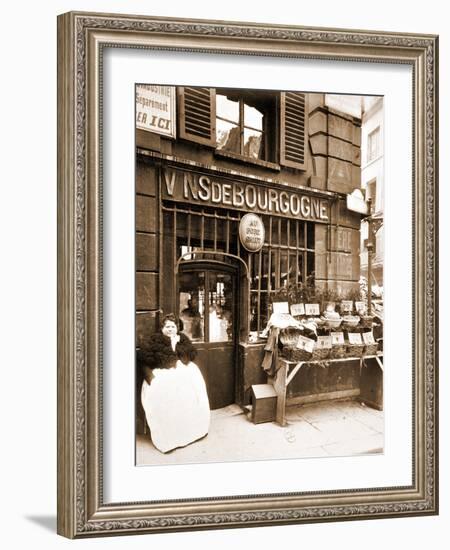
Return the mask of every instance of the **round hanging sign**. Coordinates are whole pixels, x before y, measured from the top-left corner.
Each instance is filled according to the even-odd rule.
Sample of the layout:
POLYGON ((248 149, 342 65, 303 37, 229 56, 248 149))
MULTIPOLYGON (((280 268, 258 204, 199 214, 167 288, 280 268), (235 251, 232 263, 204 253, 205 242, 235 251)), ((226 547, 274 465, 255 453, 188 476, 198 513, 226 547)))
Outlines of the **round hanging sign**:
POLYGON ((265 232, 264 226, 261 218, 257 214, 249 213, 243 216, 240 221, 239 230, 240 241, 245 249, 250 252, 258 252, 264 244, 265 232))

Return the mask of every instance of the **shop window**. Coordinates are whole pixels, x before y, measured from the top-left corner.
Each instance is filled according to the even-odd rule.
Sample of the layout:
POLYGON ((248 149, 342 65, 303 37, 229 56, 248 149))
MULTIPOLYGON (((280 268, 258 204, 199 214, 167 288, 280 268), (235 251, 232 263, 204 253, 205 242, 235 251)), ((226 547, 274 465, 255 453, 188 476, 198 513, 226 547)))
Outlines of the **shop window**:
MULTIPOLYGON (((163 206, 164 222, 161 245, 165 258, 164 265, 168 275, 170 266, 176 266, 182 256, 186 260, 210 260, 237 266, 232 256, 238 256, 247 264, 250 277, 250 331, 257 334, 264 329, 270 316, 272 302, 280 291, 291 291, 300 285, 313 284, 314 280, 315 259, 314 224, 303 220, 289 219, 266 215, 262 216, 265 229, 265 243, 258 253, 249 253, 240 245, 238 231, 241 213, 235 211, 207 208, 197 209, 190 205, 177 206, 167 203, 163 206)), ((190 317, 186 322, 186 331, 195 339, 203 338, 211 324, 205 317, 208 310, 213 305, 217 306, 216 311, 227 302, 227 281, 215 280, 214 289, 209 281, 206 291, 202 280, 180 278, 179 285, 180 314, 186 316, 190 308, 199 308, 202 323, 196 317, 192 325, 190 317)), ((244 303, 246 290, 242 287, 238 298, 244 303)), ((238 331, 241 333, 245 327, 241 326, 238 331)), ((172 287, 167 283, 168 293, 172 287)))

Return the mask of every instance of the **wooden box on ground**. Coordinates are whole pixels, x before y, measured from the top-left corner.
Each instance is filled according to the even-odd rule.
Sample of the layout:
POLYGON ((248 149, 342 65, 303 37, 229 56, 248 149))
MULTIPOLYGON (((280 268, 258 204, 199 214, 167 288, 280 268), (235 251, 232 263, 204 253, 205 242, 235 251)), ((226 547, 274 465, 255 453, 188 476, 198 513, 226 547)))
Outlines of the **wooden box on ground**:
POLYGON ((252 407, 251 414, 251 419, 254 424, 274 421, 276 416, 277 395, 273 386, 269 384, 256 384, 251 386, 252 407))

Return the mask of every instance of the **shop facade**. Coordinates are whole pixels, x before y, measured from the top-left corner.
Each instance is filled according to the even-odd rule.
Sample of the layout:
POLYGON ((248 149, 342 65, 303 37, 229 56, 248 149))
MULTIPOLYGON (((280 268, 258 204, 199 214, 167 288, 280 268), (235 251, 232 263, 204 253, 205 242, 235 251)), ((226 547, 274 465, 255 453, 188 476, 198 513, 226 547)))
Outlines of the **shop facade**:
MULTIPOLYGON (((154 128, 137 127, 136 136, 136 346, 141 346, 158 325, 163 315, 172 312, 179 316, 182 329, 191 339, 198 351, 197 362, 205 378, 212 410, 236 403, 243 406, 249 403, 252 385, 266 382, 267 376, 261 367, 266 341, 260 337, 273 311, 273 302, 295 290, 307 287, 347 297, 359 291, 361 215, 346 209, 346 195, 360 187, 360 120, 326 106, 326 95, 289 92, 258 92, 201 88, 154 87, 166 97, 171 106, 165 121, 152 120, 154 128)), ((353 392, 357 377, 356 366, 350 362, 333 379, 320 380, 315 372, 313 381, 300 378, 290 389, 291 395, 301 395, 312 383, 318 392, 353 392)), ((137 119, 149 118, 140 112, 138 101, 137 119)))

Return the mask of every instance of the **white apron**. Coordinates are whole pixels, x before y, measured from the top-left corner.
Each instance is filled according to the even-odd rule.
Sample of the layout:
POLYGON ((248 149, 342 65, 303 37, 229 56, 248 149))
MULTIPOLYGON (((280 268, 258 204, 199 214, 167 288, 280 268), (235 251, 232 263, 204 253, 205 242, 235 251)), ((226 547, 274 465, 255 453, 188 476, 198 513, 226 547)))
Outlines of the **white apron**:
POLYGON ((178 360, 175 368, 163 369, 153 369, 153 378, 150 385, 144 380, 141 393, 141 399, 151 433, 151 439, 156 448, 162 452, 167 452, 178 447, 182 447, 205 436, 208 432, 210 420, 210 411, 205 382, 199 368, 191 361, 187 366, 178 360))

